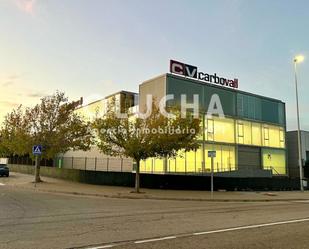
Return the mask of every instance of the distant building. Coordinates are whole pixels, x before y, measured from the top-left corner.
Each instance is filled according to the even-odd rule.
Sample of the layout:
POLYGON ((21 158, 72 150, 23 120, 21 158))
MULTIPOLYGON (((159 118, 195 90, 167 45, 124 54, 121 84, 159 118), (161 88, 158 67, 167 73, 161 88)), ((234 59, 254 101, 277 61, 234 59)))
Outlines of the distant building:
MULTIPOLYGON (((299 174, 298 151, 298 135, 297 131, 288 131, 287 134, 287 139, 288 159, 288 166, 289 176, 299 178, 299 174)), ((301 144, 302 152, 301 150, 302 158, 302 165, 305 166, 306 162, 309 162, 309 131, 301 131, 301 144)))
POLYGON ((103 98, 79 107, 75 111, 80 114, 84 117, 89 120, 93 120, 96 116, 103 116, 105 113, 107 109, 111 104, 114 100, 114 103, 116 111, 123 112, 127 109, 131 108, 134 106, 138 105, 138 94, 133 92, 125 91, 120 91, 113 94, 107 96, 103 98))
MULTIPOLYGON (((65 168, 83 169, 92 170, 105 171, 103 170, 116 171, 122 171, 131 172, 132 170, 133 160, 129 158, 120 158, 107 156, 100 152, 96 146, 94 146, 88 151, 83 151, 79 150, 75 151, 71 150, 62 155, 59 155, 57 159, 57 165, 60 165, 65 168)), ((138 94, 133 92, 125 91, 120 91, 113 94, 107 96, 103 98, 85 105, 76 108, 76 112, 82 116, 88 121, 93 121, 96 116, 101 117, 105 114, 107 110, 111 105, 114 100, 114 106, 116 111, 123 112, 127 109, 132 108, 138 104, 138 94)))

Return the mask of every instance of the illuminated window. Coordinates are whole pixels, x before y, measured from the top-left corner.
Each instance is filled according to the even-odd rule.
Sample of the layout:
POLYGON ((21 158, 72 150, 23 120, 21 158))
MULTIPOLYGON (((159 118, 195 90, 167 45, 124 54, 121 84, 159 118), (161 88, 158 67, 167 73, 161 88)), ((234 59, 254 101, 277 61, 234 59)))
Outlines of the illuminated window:
POLYGON ((154 158, 149 158, 145 160, 142 160, 140 163, 140 171, 145 172, 154 172, 154 158))
POLYGON ((222 146, 222 164, 220 170, 221 171, 231 171, 236 169, 235 166, 235 147, 231 146, 222 146))
POLYGON ((245 121, 239 121, 241 120, 237 121, 237 135, 238 143, 240 144, 244 144, 251 145, 252 143, 252 131, 251 122, 245 121))
POLYGON ((257 123, 252 123, 252 145, 262 146, 261 145, 261 124, 257 123))
POLYGON ((286 159, 285 152, 284 150, 272 149, 263 149, 262 152, 263 164, 263 168, 266 169, 271 169, 273 174, 275 175, 286 174, 286 159))
POLYGON ((214 139, 214 120, 212 119, 206 119, 205 124, 207 133, 206 140, 211 141, 215 140, 214 139), (207 127, 206 125, 207 123, 207 127))
POLYGON ((284 129, 280 127, 280 131, 279 129, 280 135, 280 146, 281 148, 285 148, 285 134, 284 129))
POLYGON ((237 123, 237 136, 238 142, 239 144, 243 144, 244 142, 244 130, 243 123, 239 121, 237 123))
POLYGON ((269 130, 268 126, 263 126, 263 134, 262 132, 263 136, 263 146, 269 146, 269 130))
POLYGON ((214 172, 222 172, 235 170, 235 147, 233 146, 218 145, 210 144, 206 144, 205 149, 206 173, 207 172, 211 172, 211 158, 208 157, 208 151, 216 151, 216 156, 214 159, 214 172))
POLYGON ((269 126, 269 146, 272 147, 278 147, 279 149, 280 145, 280 128, 276 126, 269 126))
POLYGON ((186 161, 185 154, 182 150, 181 153, 180 151, 175 159, 176 161, 176 172, 186 172, 186 161))
POLYGON ((176 172, 176 159, 174 158, 169 158, 167 161, 167 171, 170 172, 176 172))
POLYGON ((159 158, 155 158, 154 161, 154 172, 164 172, 164 160, 166 159, 159 158))
POLYGON ((186 152, 186 158, 187 172, 196 172, 196 155, 195 151, 189 151, 191 152, 186 152))
MULTIPOLYGON (((203 133, 204 131, 205 133, 205 140, 207 136, 207 126, 205 123, 205 130, 203 131, 203 118, 201 118, 200 121, 200 132, 197 137, 197 140, 203 140, 203 133)), ((205 120, 206 122, 206 119, 205 120)))
POLYGON ((207 119, 207 140, 210 141, 222 142, 231 143, 235 143, 234 130, 234 121, 233 119, 225 118, 219 118, 215 117, 212 119, 207 119))
POLYGON ((140 170, 141 172, 145 172, 146 171, 146 167, 145 160, 141 160, 140 163, 140 170))
POLYGON ((268 125, 263 125, 263 146, 269 147, 284 148, 285 146, 285 136, 283 128, 278 126, 268 125))
POLYGON ((196 172, 199 173, 197 172, 202 172, 202 165, 203 159, 202 144, 201 146, 198 150, 197 148, 196 155, 196 172))

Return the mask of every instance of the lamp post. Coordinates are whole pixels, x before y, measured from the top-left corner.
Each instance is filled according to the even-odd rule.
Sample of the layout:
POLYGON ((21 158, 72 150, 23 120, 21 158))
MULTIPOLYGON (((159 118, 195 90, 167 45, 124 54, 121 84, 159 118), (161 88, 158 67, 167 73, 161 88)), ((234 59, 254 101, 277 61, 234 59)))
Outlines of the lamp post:
POLYGON ((297 69, 297 64, 303 62, 304 60, 304 56, 300 55, 294 57, 294 68, 295 80, 296 96, 297 114, 297 121, 298 131, 297 129, 298 137, 298 159, 300 178, 300 190, 303 191, 304 191, 303 183, 303 179, 302 160, 302 156, 301 139, 300 122, 299 113, 298 94, 298 88, 297 69))

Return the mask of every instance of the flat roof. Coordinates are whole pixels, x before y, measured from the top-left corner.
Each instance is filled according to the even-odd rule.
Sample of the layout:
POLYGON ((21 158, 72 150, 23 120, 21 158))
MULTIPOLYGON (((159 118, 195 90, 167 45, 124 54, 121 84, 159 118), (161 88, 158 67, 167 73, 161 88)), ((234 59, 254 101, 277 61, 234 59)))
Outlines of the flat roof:
POLYGON ((102 99, 106 99, 121 93, 135 95, 139 94, 137 93, 128 91, 122 90, 120 91, 119 91, 115 93, 108 95, 102 99))
MULTIPOLYGON (((299 131, 297 130, 289 130, 291 131, 287 131, 287 133, 295 133, 299 131)), ((304 130, 300 130, 300 132, 309 133, 309 131, 304 130)))

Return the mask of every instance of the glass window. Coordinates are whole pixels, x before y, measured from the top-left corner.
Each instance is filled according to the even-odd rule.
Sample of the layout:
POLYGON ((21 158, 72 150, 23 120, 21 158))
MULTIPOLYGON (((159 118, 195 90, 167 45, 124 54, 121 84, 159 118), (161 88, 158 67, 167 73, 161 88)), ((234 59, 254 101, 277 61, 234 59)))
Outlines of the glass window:
POLYGON ((284 125, 285 121, 285 107, 284 103, 279 103, 278 105, 278 109, 279 115, 278 113, 279 119, 279 124, 284 125))
POLYGON ((237 136, 238 142, 239 144, 243 144, 244 142, 244 130, 243 123, 239 121, 237 123, 237 136))
POLYGON ((261 124, 257 123, 252 123, 252 145, 262 146, 261 145, 261 124))
MULTIPOLYGON (((203 140, 203 119, 201 116, 200 123, 200 132, 197 137, 197 140, 203 140)), ((207 137, 207 125, 205 122, 205 131, 204 129, 205 135, 205 140, 207 137)))
POLYGON ((167 172, 176 172, 176 159, 174 158, 169 158, 167 161, 167 172))
POLYGON ((235 147, 233 146, 218 145, 210 144, 206 144, 205 149, 206 168, 206 172, 211 172, 211 158, 208 157, 208 151, 213 150, 217 151, 216 152, 216 156, 214 159, 214 172, 223 172, 228 171, 235 170, 235 147))
POLYGON ((146 167, 145 160, 141 160, 140 163, 140 170, 141 172, 145 172, 146 171, 146 167))
POLYGON ((166 160, 161 158, 157 158, 155 159, 154 160, 154 172, 160 172, 158 173, 164 172, 164 160, 166 160))
POLYGON ((237 112, 240 117, 243 117, 244 116, 243 103, 243 95, 241 94, 237 94, 237 112))
POLYGON ((262 136, 263 134, 263 146, 269 146, 269 130, 268 126, 264 125, 262 129, 263 129, 262 136))
POLYGON ((186 152, 186 156, 187 168, 187 172, 196 172, 196 155, 195 151, 189 151, 191 152, 186 152))
MULTIPOLYGON (((234 143, 235 143, 234 126, 234 121, 233 119, 225 118, 219 118, 215 117, 214 119, 213 117, 213 128, 212 126, 213 136, 213 141, 219 142, 234 143)), ((208 127, 208 134, 211 132, 210 127, 208 127)), ((211 139, 209 139, 207 140, 212 141, 211 139)))
POLYGON ((140 171, 145 172, 154 172, 154 167, 153 169, 154 163, 154 158, 149 158, 145 160, 141 160, 140 167, 140 171))
POLYGON ((181 151, 180 151, 175 159, 176 161, 176 172, 186 172, 186 164, 185 160, 186 160, 185 156, 185 152, 181 151))
POLYGON ((277 102, 266 99, 262 99, 262 120, 267 122, 276 123, 278 124, 279 122, 279 103, 277 102))
POLYGON ((271 169, 273 174, 275 175, 282 174, 286 174, 286 157, 285 152, 284 150, 272 149, 262 149, 263 168, 266 169, 271 169))
POLYGON ((280 134, 280 146, 281 148, 285 148, 285 133, 284 129, 280 127, 279 129, 281 130, 279 130, 280 134))
POLYGON ((261 99, 258 97, 253 96, 239 93, 237 95, 237 110, 238 116, 248 118, 257 120, 261 120, 261 99))
POLYGON ((252 143, 252 131, 251 122, 245 121, 239 121, 241 120, 237 121, 237 133, 238 143, 240 144, 244 144, 251 145, 252 143))
POLYGON ((284 128, 278 126, 268 125, 263 125, 263 130, 262 134, 263 146, 270 147, 281 148, 285 148, 285 133, 284 128))
POLYGON ((205 139, 209 141, 213 141, 214 139, 214 120, 212 119, 206 119, 205 123, 206 129, 205 129, 207 132, 207 136, 205 136, 205 139))
POLYGON ((167 172, 176 172, 176 159, 174 158, 168 158, 167 161, 167 172))
POLYGON ((280 145, 280 131, 279 127, 273 126, 269 126, 269 146, 272 147, 278 147, 279 149, 280 145))
POLYGON ((221 171, 230 171, 235 170, 235 147, 231 146, 222 146, 222 164, 220 170, 221 171))
POLYGON ((202 144, 201 146, 198 150, 197 148, 196 155, 195 155, 196 157, 196 171, 197 173, 202 172, 202 165, 203 159, 202 144))

